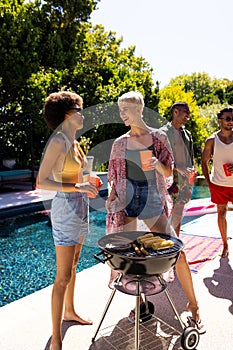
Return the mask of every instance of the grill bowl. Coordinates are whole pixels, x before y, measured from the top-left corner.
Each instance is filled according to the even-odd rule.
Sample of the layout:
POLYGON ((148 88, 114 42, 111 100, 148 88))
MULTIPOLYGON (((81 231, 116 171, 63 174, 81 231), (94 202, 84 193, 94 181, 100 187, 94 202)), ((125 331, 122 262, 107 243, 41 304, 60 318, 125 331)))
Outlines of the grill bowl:
POLYGON ((123 274, 150 275, 162 274, 162 273, 166 272, 175 265, 180 253, 184 246, 183 242, 179 239, 175 237, 160 233, 140 231, 132 231, 128 232, 120 232, 104 236, 98 240, 98 245, 101 251, 98 255, 102 254, 105 260, 97 259, 109 265, 111 269, 115 270, 123 274), (147 249, 149 255, 138 256, 133 248, 122 249, 123 244, 127 245, 132 244, 136 241, 138 237, 148 233, 152 233, 156 236, 160 236, 162 238, 172 240, 175 246, 155 251, 152 249, 147 249), (119 245, 120 241, 122 244, 120 250, 114 249, 114 244, 119 245))

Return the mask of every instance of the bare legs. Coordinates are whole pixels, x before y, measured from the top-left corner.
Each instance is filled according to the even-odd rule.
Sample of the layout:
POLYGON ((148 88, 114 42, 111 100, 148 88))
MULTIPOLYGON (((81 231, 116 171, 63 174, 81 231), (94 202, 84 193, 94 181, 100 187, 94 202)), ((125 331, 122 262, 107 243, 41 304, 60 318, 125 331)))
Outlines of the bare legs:
MULTIPOLYGON (((185 294, 188 300, 187 309, 192 313, 192 317, 195 321, 199 321, 200 317, 198 303, 195 295, 192 278, 189 266, 186 259, 185 253, 182 251, 180 255, 176 264, 176 270, 178 278, 181 284, 185 294)), ((163 214, 158 219, 154 218, 154 222, 153 226, 149 226, 152 232, 163 232, 169 234, 174 235, 174 230, 168 221, 167 217, 163 214)), ((148 220, 144 220, 147 225, 149 224, 148 220)), ((151 222, 153 222, 151 218, 151 222)))
MULTIPOLYGON (((192 313, 192 317, 195 321, 199 321, 200 317, 198 303, 195 295, 192 278, 189 266, 186 259, 185 253, 181 251, 181 253, 176 264, 176 272, 185 294, 188 300, 187 309, 192 313)), ((158 217, 153 218, 144 220, 144 222, 152 232, 156 232, 165 233, 169 235, 176 236, 176 234, 173 228, 169 222, 165 214, 163 214, 158 217)), ((132 218, 126 217, 125 222, 124 231, 137 231, 137 218, 132 218)))
POLYGON ((117 271, 111 269, 110 275, 110 279, 108 285, 108 286, 110 289, 114 289, 114 285, 115 281, 119 276, 121 274, 117 271))
POLYGON ((50 350, 62 350, 62 334, 61 329, 62 323, 63 311, 64 309, 64 320, 73 320, 81 323, 82 324, 92 324, 92 321, 85 321, 75 313, 74 306, 74 293, 76 274, 76 268, 81 250, 83 244, 78 244, 75 246, 56 246, 56 266, 57 264, 56 276, 53 287, 52 294, 52 337, 51 341, 50 350))
MULTIPOLYGON (((217 204, 218 219, 218 225, 219 229, 222 239, 223 245, 222 258, 228 257, 229 251, 227 239, 227 222, 226 218, 227 212, 227 204, 217 204)), ((172 225, 176 232, 177 236, 179 236, 182 218, 183 215, 184 203, 178 202, 174 205, 172 212, 172 225)))
POLYGON ((227 235, 227 222, 226 218, 227 210, 227 204, 217 204, 218 220, 218 225, 219 229, 222 239, 223 245, 222 258, 224 258, 228 256, 229 252, 228 248, 227 235))
POLYGON ((171 221, 172 227, 173 227, 175 231, 177 236, 179 237, 181 225, 183 214, 183 212, 185 204, 182 202, 178 202, 174 204, 172 211, 172 217, 171 221))
POLYGON ((192 278, 189 266, 187 262, 185 253, 182 251, 177 261, 176 266, 176 272, 185 294, 188 300, 187 309, 192 313, 192 317, 195 321, 199 321, 200 319, 198 303, 195 295, 192 278))

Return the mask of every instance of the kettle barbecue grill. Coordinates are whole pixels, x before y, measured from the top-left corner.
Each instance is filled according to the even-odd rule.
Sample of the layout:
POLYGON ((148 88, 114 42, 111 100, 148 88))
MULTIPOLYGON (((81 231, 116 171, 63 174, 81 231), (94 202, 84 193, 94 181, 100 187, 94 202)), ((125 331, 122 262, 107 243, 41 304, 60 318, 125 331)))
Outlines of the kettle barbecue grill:
POLYGON ((199 332, 189 324, 188 326, 183 322, 167 290, 167 283, 162 279, 162 274, 168 271, 175 266, 180 253, 184 246, 181 240, 175 237, 153 232, 154 236, 158 236, 166 240, 172 241, 174 245, 161 249, 155 250, 151 248, 146 248, 138 242, 138 237, 152 232, 135 231, 129 232, 120 232, 104 236, 98 240, 98 245, 101 251, 93 256, 100 262, 109 264, 110 268, 120 273, 120 277, 115 282, 114 288, 106 305, 103 313, 93 338, 91 342, 94 342, 109 308, 115 294, 117 290, 124 293, 136 296, 135 315, 135 350, 139 350, 139 341, 140 307, 140 295, 144 293, 145 299, 146 311, 145 318, 154 312, 153 304, 147 301, 146 296, 156 294, 164 291, 169 302, 183 330, 181 338, 181 345, 184 350, 195 350, 199 342, 199 332))

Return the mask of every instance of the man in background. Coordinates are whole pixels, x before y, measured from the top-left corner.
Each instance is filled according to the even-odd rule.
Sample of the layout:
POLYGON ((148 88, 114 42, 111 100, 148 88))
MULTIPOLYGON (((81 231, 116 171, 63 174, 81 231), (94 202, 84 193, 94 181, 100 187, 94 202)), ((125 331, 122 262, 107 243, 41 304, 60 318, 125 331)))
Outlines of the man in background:
POLYGON ((217 217, 219 230, 222 238, 223 245, 222 258, 227 257, 229 253, 227 237, 227 223, 226 216, 229 201, 233 202, 233 130, 232 132, 233 124, 233 107, 229 106, 220 110, 217 116, 220 129, 206 140, 204 149, 202 155, 202 170, 211 193, 211 201, 217 205, 217 217), (213 163, 211 178, 209 172, 208 164, 211 159, 213 163))
POLYGON ((175 102, 171 108, 171 113, 172 117, 171 122, 169 122, 161 128, 167 135, 173 151, 174 161, 174 169, 173 171, 174 181, 172 185, 168 190, 172 198, 173 204, 171 223, 176 232, 177 236, 179 236, 183 214, 184 206, 192 197, 192 187, 197 173, 194 167, 194 156, 192 135, 185 127, 186 122, 190 119, 190 110, 188 104, 184 102, 175 102))

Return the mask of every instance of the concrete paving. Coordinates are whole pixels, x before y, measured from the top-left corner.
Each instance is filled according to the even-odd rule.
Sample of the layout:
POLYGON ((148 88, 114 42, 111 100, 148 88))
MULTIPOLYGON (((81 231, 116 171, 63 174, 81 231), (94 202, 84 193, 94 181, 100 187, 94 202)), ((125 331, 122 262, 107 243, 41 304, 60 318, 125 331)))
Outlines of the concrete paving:
MULTIPOLYGON (((134 326, 127 319, 130 310, 134 307, 136 297, 116 291, 109 308, 94 342, 92 341, 106 305, 111 293, 107 286, 110 269, 106 264, 98 263, 98 264, 77 274, 77 287, 75 295, 75 303, 79 314, 83 316, 87 315, 91 317, 94 322, 92 326, 82 326, 74 322, 63 322, 63 350, 134 350, 134 326)), ((229 258, 223 259, 219 256, 209 262, 196 274, 192 274, 196 293, 200 304, 201 314, 207 330, 206 334, 201 335, 197 350, 231 350, 233 346, 233 239, 229 240, 230 250, 229 258)), ((0 308, 0 350, 48 350, 51 336, 51 325, 50 304, 52 285, 35 293, 0 308)), ((182 349, 180 342, 183 331, 166 297, 165 291, 147 298, 155 304, 155 312, 153 318, 140 326, 140 350, 176 350, 182 349)), ((183 319, 185 319, 186 299, 177 278, 173 283, 169 283, 167 288, 177 310, 183 319)), ((217 225, 216 216, 210 225, 217 225)))

